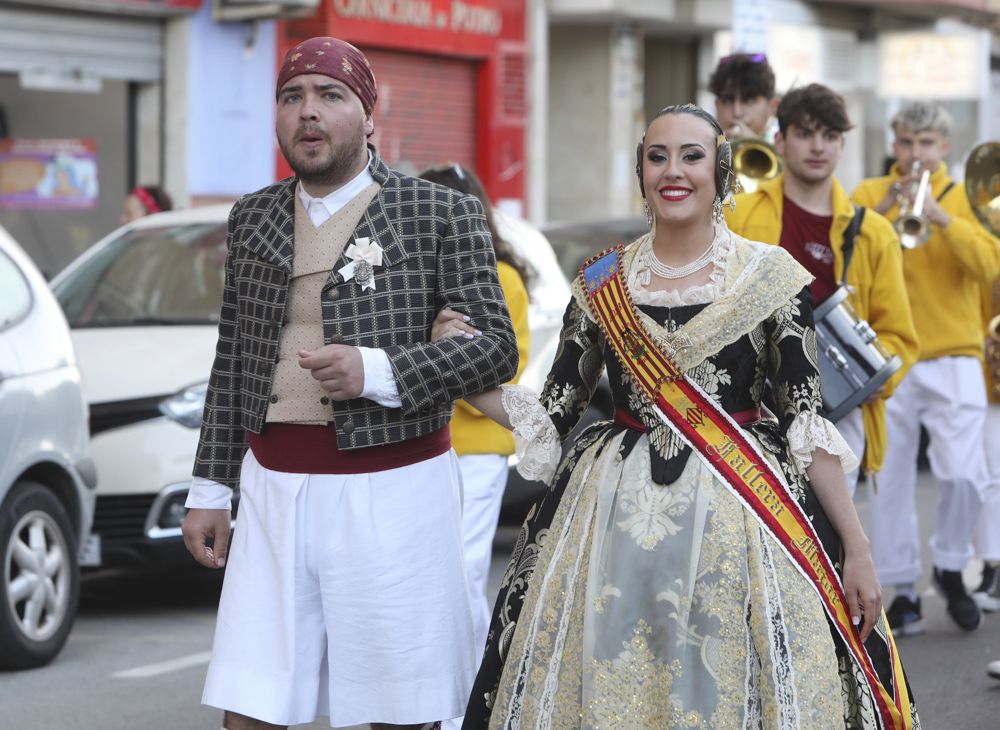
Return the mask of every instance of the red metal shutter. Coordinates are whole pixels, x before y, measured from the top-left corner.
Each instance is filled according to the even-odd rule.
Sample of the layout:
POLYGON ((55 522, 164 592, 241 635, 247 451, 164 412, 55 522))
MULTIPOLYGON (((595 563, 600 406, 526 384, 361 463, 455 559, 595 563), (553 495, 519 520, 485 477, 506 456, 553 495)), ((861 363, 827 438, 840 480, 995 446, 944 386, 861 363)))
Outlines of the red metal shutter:
POLYGON ((429 166, 448 161, 455 161, 473 168, 476 158, 475 140, 477 63, 461 59, 364 48, 377 79, 379 96, 374 114, 375 132, 372 139, 384 159, 390 166, 413 175, 429 166))

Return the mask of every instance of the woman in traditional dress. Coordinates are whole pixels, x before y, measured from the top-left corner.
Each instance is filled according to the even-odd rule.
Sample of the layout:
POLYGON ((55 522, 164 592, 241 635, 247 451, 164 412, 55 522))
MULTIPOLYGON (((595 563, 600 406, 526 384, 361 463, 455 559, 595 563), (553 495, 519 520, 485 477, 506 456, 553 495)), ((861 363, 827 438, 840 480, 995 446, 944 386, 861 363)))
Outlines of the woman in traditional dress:
MULTIPOLYGON (((583 268, 564 319, 561 345, 540 399, 516 385, 470 398, 476 407, 510 428, 527 443, 520 470, 549 480, 549 489, 528 515, 501 586, 484 658, 467 711, 464 728, 553 728, 907 728, 919 725, 881 608, 881 592, 864 535, 842 475, 857 459, 823 416, 808 275, 782 248, 748 241, 727 230, 721 213, 733 183, 729 145, 713 117, 694 105, 666 107, 651 122, 639 147, 637 169, 652 229, 632 244, 599 255, 583 268), (615 420, 596 423, 578 435, 563 458, 558 449, 583 414, 606 366, 616 406, 615 420), (761 408, 766 380, 772 388, 774 416, 761 408)), ((435 337, 454 334, 463 328, 447 313, 435 329, 435 337)))

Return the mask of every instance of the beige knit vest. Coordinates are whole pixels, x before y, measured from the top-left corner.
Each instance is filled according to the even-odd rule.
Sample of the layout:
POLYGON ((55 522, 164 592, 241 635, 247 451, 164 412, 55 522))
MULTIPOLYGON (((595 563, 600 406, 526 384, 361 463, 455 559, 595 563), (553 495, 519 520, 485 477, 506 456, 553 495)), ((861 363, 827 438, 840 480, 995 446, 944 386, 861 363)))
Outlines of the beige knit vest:
POLYGON ((294 253, 284 321, 279 335, 279 358, 274 371, 270 402, 265 421, 323 425, 333 419, 328 394, 312 376, 310 371, 299 366, 297 353, 302 350, 314 350, 325 344, 321 298, 322 289, 365 212, 379 190, 378 183, 372 183, 317 228, 312 222, 296 190, 295 196, 294 253))

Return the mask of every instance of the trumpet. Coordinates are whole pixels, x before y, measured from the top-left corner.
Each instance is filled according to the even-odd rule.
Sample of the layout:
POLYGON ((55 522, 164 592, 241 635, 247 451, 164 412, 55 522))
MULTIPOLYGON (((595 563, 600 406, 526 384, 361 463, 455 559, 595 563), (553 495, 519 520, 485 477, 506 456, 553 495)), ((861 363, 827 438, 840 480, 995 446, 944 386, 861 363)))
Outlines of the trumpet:
POLYGON ((753 192, 760 182, 772 179, 778 176, 784 167, 781 159, 772 145, 760 138, 754 137, 742 137, 731 142, 733 169, 744 192, 753 192))
MULTIPOLYGON (((894 225, 899 236, 902 247, 906 249, 914 249, 926 243, 930 234, 930 222, 923 212, 925 201, 929 190, 930 170, 924 168, 914 191, 911 204, 909 198, 901 196, 900 205, 900 214, 894 225)), ((914 161, 914 171, 920 170, 921 165, 920 161, 914 161)))

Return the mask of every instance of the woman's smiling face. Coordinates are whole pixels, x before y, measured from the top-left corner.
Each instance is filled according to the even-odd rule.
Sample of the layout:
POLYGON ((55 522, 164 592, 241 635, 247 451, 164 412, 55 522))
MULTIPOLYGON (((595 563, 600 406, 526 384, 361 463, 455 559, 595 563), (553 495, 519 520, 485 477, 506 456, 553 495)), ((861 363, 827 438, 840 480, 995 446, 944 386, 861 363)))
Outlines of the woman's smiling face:
POLYGON ((716 167, 716 132, 708 122, 691 114, 671 113, 657 118, 650 125, 645 136, 643 154, 643 183, 647 201, 657 220, 677 224, 687 224, 710 221, 716 193, 715 173, 716 167))

